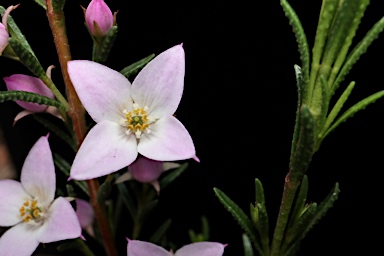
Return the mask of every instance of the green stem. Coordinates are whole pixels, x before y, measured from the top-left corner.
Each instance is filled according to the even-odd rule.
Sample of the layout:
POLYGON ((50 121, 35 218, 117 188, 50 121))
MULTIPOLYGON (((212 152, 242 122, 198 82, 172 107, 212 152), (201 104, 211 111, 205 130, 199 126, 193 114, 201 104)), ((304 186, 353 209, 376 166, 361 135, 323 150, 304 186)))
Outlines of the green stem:
POLYGON ((291 180, 290 178, 290 174, 288 173, 285 180, 284 190, 281 204, 279 213, 274 232, 270 256, 278 256, 280 252, 281 245, 288 220, 296 192, 300 184, 301 179, 297 179, 291 180))

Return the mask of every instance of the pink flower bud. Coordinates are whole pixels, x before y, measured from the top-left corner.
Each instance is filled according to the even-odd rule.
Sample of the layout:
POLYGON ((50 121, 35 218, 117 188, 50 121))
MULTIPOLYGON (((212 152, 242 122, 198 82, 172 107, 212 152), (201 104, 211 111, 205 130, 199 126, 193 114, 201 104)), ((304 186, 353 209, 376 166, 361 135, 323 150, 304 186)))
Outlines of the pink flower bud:
POLYGON ((85 18, 87 26, 89 30, 93 36, 105 36, 114 24, 114 18, 112 13, 110 9, 104 1, 105 0, 92 0, 88 6, 85 12, 85 18))
POLYGON ((8 44, 8 40, 9 36, 8 32, 5 27, 1 22, 0 25, 0 57, 2 53, 5 48, 8 44))
POLYGON ((135 162, 134 162, 130 165, 129 165, 128 169, 134 179, 140 182, 147 183, 151 183, 157 180, 163 171, 163 162, 159 161, 152 160, 145 157, 138 157, 135 162))
MULTIPOLYGON (((39 79, 35 77, 30 76, 21 74, 15 74, 8 77, 3 78, 7 86, 8 90, 14 90, 31 92, 54 99, 54 95, 52 91, 39 79)), ((42 112, 47 109, 47 105, 40 105, 36 103, 32 103, 21 101, 16 101, 16 103, 25 109, 32 112, 42 112)))

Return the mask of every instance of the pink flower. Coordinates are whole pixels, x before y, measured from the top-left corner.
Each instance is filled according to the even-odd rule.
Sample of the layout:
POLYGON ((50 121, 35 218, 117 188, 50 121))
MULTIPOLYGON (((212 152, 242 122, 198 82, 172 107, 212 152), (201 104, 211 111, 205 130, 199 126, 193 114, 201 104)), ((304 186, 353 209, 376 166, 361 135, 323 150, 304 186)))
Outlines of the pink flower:
MULTIPOLYGON (((53 92, 38 78, 26 75, 20 74, 15 74, 8 77, 4 77, 3 79, 6 85, 8 90, 14 90, 31 92, 54 99, 55 98, 53 92)), ((18 105, 25 109, 25 110, 21 112, 15 117, 14 122, 15 123, 20 119, 25 116, 30 114, 42 112, 46 112, 51 114, 57 117, 61 118, 56 107, 53 107, 45 105, 40 105, 40 104, 21 101, 15 101, 18 105)))
POLYGON ((119 177, 116 181, 116 183, 120 183, 129 180, 133 179, 143 183, 148 183, 152 185, 159 194, 160 190, 160 186, 158 180, 158 179, 162 173, 166 171, 180 166, 180 164, 171 162, 165 162, 153 160, 142 156, 139 156, 133 163, 128 166, 128 171, 119 177))
POLYGON ((12 5, 7 8, 2 18, 2 23, 0 23, 0 57, 7 46, 8 44, 9 35, 8 31, 7 24, 8 17, 11 11, 15 9, 19 6, 19 4, 15 6, 12 6, 12 5))
POLYGON ((0 57, 2 53, 5 48, 8 44, 8 40, 9 36, 8 32, 5 27, 1 22, 0 25, 0 57))
POLYGON ((156 256, 173 256, 171 255, 178 256, 222 256, 224 252, 225 245, 215 242, 199 242, 186 245, 177 250, 174 254, 168 251, 161 247, 151 243, 137 240, 128 240, 127 251, 127 256, 147 256, 151 255, 156 256))
POLYGON ((193 158, 198 160, 195 154, 195 148, 191 137, 185 127, 173 116, 181 99, 184 83, 185 62, 184 57, 184 51, 181 45, 177 45, 163 52, 146 65, 136 77, 132 84, 120 73, 98 63, 84 60, 68 61, 68 67, 69 75, 80 99, 87 111, 97 124, 90 130, 75 157, 70 174, 70 178, 79 180, 96 178, 114 172, 131 164, 137 157, 139 153, 147 158, 159 161, 173 161, 193 158))
POLYGON ((48 136, 40 138, 32 148, 27 156, 21 171, 21 182, 13 180, 0 180, 0 226, 11 227, 0 238, 0 252, 6 252, 6 255, 16 255, 20 256, 32 254, 40 243, 49 243, 67 239, 78 238, 81 234, 81 228, 75 212, 68 200, 62 197, 54 199, 56 187, 56 181, 54 165, 52 157, 52 153, 48 141, 48 136))
POLYGON ((101 36, 105 36, 114 24, 114 18, 112 13, 109 7, 105 4, 104 0, 92 0, 88 6, 85 12, 85 18, 87 26, 92 35, 97 37, 101 36))
POLYGON ((81 226, 90 236, 94 237, 93 223, 95 218, 94 210, 89 202, 82 199, 77 198, 76 201, 76 207, 77 205, 76 212, 77 216, 79 220, 81 226))

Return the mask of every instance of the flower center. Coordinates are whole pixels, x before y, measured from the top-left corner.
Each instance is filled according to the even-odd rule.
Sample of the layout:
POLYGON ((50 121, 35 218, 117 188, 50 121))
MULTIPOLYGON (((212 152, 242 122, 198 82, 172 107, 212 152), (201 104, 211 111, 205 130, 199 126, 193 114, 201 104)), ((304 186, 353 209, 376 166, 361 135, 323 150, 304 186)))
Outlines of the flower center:
POLYGON ((149 125, 155 121, 155 119, 149 116, 147 116, 147 112, 148 108, 146 105, 144 108, 140 108, 138 104, 134 102, 133 106, 133 110, 128 112, 125 108, 123 112, 125 115, 125 119, 120 120, 120 125, 121 125, 127 128, 126 134, 129 135, 130 133, 134 133, 137 139, 140 139, 141 135, 144 131, 148 133, 148 134, 152 131, 149 129, 149 125))
POLYGON ((33 221, 37 222, 41 221, 43 213, 42 212, 41 207, 39 207, 37 200, 30 199, 26 199, 20 209, 20 216, 24 222, 28 222, 31 220, 35 220, 33 221))

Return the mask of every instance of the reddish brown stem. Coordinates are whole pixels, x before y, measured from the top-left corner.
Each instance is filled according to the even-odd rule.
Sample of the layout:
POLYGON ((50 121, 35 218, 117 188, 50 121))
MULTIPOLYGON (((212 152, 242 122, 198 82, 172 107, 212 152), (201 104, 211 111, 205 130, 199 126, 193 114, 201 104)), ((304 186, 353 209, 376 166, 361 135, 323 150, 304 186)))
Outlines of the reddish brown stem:
MULTIPOLYGON (((66 33, 65 20, 64 12, 60 10, 58 11, 53 9, 52 0, 47 0, 46 2, 48 19, 52 32, 60 64, 69 104, 68 116, 71 118, 74 132, 79 146, 80 146, 85 137, 87 130, 85 119, 85 110, 79 99, 77 94, 70 79, 67 68, 67 63, 71 58, 68 41, 66 33)), ((109 224, 107 219, 105 205, 99 203, 97 199, 97 194, 99 186, 97 179, 92 179, 87 181, 89 189, 91 201, 102 237, 104 242, 106 252, 108 256, 117 256, 118 254, 114 243, 109 224)))

